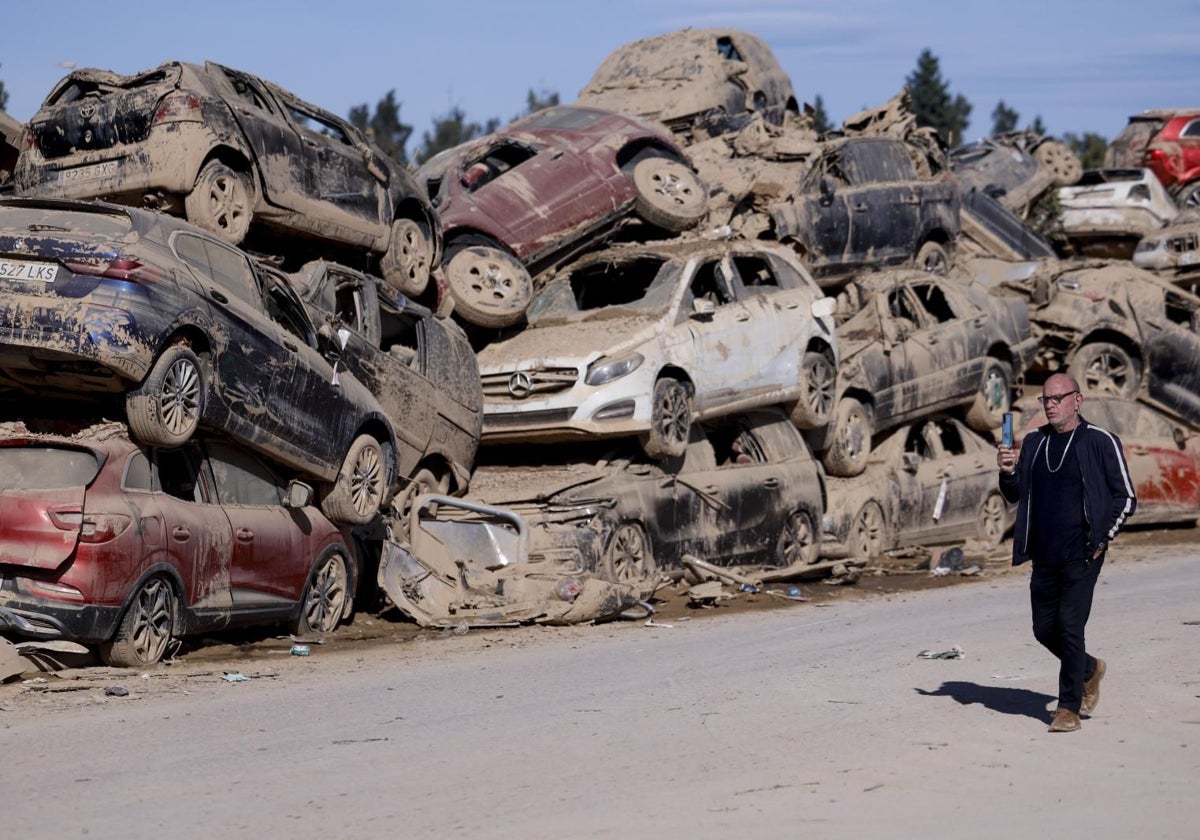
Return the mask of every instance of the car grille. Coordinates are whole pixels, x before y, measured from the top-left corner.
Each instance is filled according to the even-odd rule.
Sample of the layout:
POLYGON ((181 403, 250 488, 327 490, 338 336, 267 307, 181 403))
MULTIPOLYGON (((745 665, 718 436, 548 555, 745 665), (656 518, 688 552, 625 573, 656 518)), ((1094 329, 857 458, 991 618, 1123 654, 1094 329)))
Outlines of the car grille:
POLYGON ((484 414, 484 428, 498 428, 522 425, 562 423, 568 420, 574 415, 575 407, 535 411, 494 414, 484 414))
POLYGON ((482 375, 482 381, 484 398, 493 401, 513 401, 567 390, 574 386, 578 378, 578 371, 574 368, 548 368, 514 372, 505 372, 482 375))
POLYGON ((1167 247, 1170 252, 1177 253, 1184 253, 1197 250, 1198 246, 1198 239, 1197 235, 1193 233, 1172 237, 1168 240, 1167 247))

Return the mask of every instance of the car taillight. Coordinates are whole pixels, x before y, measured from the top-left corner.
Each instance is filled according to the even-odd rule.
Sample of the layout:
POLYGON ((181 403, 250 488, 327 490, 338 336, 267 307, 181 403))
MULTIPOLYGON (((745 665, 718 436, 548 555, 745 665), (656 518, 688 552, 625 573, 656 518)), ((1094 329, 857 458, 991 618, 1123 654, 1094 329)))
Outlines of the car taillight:
POLYGON ((123 514, 85 513, 80 508, 52 508, 47 511, 50 520, 58 529, 66 531, 79 531, 80 541, 87 543, 103 543, 115 538, 125 531, 131 523, 131 517, 123 514))
POLYGON ((121 256, 105 261, 75 261, 64 259, 63 264, 75 274, 105 277, 138 282, 160 280, 164 277, 158 269, 143 264, 135 258, 121 256))
POLYGON ((199 98, 193 94, 182 91, 176 91, 167 95, 161 100, 153 118, 152 124, 188 121, 201 121, 201 104, 199 98))

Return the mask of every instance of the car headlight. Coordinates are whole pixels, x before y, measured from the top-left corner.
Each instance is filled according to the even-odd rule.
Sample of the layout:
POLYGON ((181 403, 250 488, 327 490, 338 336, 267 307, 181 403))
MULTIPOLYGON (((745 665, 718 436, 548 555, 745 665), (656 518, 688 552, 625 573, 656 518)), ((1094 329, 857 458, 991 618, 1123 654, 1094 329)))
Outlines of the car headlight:
POLYGON ((1152 252, 1159 249, 1161 244, 1159 240, 1155 239, 1142 239, 1137 245, 1135 249, 1135 253, 1145 253, 1152 252))
POLYGON ((629 355, 615 359, 596 362, 589 366, 585 378, 585 384, 592 386, 601 385, 623 377, 636 370, 644 362, 644 357, 637 352, 629 355))

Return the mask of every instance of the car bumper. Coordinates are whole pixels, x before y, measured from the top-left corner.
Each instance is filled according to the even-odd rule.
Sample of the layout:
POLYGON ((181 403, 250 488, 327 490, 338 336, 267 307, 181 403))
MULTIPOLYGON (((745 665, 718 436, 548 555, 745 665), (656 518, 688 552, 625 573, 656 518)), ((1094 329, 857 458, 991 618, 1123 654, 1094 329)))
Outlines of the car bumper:
POLYGON ((19 600, 13 599, 0 603, 0 634, 40 640, 68 640, 88 644, 100 643, 111 638, 115 632, 121 613, 121 607, 86 604, 69 604, 22 594, 19 600))
POLYGON ((580 381, 570 388, 546 398, 502 401, 485 399, 482 437, 485 442, 530 441, 535 440, 549 442, 591 437, 600 438, 642 434, 650 428, 654 370, 636 371, 628 376, 600 386, 590 386, 580 381))

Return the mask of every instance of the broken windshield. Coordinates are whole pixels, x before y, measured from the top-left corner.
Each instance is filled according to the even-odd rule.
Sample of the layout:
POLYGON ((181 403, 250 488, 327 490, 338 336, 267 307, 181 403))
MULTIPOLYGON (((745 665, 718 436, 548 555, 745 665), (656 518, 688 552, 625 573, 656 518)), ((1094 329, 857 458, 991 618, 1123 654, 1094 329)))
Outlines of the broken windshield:
POLYGON ((680 275, 679 266, 663 257, 650 255, 643 255, 620 262, 603 261, 592 263, 550 283, 531 302, 527 314, 529 325, 536 326, 571 320, 576 321, 628 316, 661 314, 669 307, 680 275))
POLYGON ((2 490, 44 490, 86 486, 94 479, 99 470, 100 463, 95 453, 89 450, 39 446, 0 447, 0 475, 4 476, 2 490))

